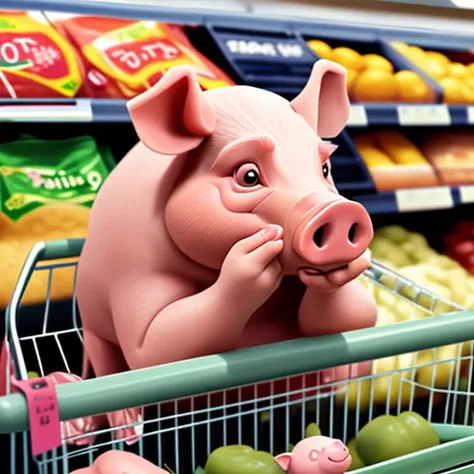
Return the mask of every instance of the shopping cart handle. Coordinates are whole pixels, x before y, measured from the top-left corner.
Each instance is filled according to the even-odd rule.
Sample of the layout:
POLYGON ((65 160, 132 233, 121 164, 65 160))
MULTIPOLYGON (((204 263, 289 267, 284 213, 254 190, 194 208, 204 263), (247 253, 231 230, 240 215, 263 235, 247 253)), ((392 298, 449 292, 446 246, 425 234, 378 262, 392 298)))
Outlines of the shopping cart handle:
MULTIPOLYGON (((61 421, 124 409, 130 407, 151 405, 166 401, 267 381, 353 363, 376 359, 474 340, 474 311, 464 311, 385 326, 364 329, 312 338, 305 338, 238 350, 222 354, 209 356, 122 373, 76 383, 62 384, 56 387, 61 421)), ((28 414, 26 400, 20 393, 0 398, 0 433, 8 433, 28 430, 28 414)))

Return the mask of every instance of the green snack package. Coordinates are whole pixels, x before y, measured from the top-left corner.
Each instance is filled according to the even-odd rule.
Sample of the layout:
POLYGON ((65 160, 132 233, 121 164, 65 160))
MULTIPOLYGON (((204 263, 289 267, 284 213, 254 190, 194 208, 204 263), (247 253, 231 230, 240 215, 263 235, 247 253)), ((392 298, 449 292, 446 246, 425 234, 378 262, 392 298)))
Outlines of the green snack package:
POLYGON ((12 222, 16 222, 28 213, 39 207, 60 202, 76 203, 82 206, 91 207, 99 188, 114 166, 113 158, 109 149, 99 147, 93 137, 86 136, 62 140, 43 140, 25 135, 20 140, 0 145, 0 212, 12 222))
POLYGON ((213 451, 210 455, 204 469, 206 474, 284 474, 284 472, 276 462, 271 454, 263 451, 256 451, 251 447, 243 445, 230 445, 232 446, 221 447, 213 451))
POLYGON ((383 415, 374 419, 361 429, 356 438, 356 446, 357 452, 361 460, 368 466, 406 455, 407 454, 439 445, 440 441, 438 436, 431 423, 415 412, 410 412, 406 411, 397 416, 387 415, 383 415))

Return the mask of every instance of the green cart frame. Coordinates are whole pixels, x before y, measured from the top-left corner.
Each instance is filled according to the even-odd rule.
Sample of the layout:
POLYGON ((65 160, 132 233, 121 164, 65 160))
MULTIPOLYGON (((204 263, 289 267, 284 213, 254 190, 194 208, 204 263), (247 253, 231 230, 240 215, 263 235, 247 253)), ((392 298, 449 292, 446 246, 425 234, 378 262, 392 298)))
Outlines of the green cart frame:
MULTIPOLYGON (((133 446, 114 440, 111 427, 81 436, 92 440, 83 446, 74 446, 64 437, 60 447, 31 460, 28 433, 28 410, 24 396, 17 392, 0 398, 0 433, 10 434, 12 462, 11 474, 45 473, 64 474, 91 464, 98 455, 107 449, 127 449, 179 474, 187 474, 204 465, 206 458, 213 449, 226 444, 247 444, 276 454, 303 437, 306 425, 316 421, 327 436, 340 437, 345 443, 369 420, 382 413, 396 414, 405 409, 415 409, 433 423, 442 442, 439 446, 354 471, 361 474, 376 473, 391 474, 474 473, 474 431, 472 409, 473 370, 472 343, 474 339, 474 313, 437 297, 382 265, 374 262, 364 276, 367 287, 374 292, 384 292, 419 316, 403 322, 339 334, 284 342, 205 357, 74 383, 57 385, 61 422, 138 406, 148 406, 155 414, 144 418, 143 434, 133 446), (305 382, 308 375, 326 369, 367 361, 386 361, 407 354, 412 355, 410 367, 402 367, 368 376, 311 385, 305 382), (439 359, 437 349, 456 344, 456 355, 448 359, 439 359), (422 370, 431 370, 431 383, 420 383, 418 376, 422 370), (300 387, 293 389, 291 382, 297 376, 304 381, 300 387), (436 369, 450 372, 440 383, 436 369), (385 392, 377 391, 377 380, 384 380, 385 392), (431 354, 432 358, 423 362, 419 354, 431 354), (188 407, 178 406, 184 398, 188 401, 188 407), (241 395, 250 388, 252 395, 241 395)), ((16 379, 26 379, 31 369, 43 376, 53 371, 80 373, 81 327, 74 296, 71 302, 50 302, 52 275, 57 269, 69 266, 76 267, 84 241, 79 239, 37 243, 27 258, 6 312, 7 338, 16 379), (49 284, 42 313, 31 311, 20 303, 32 276, 37 271, 49 272, 49 284)), ((7 394, 11 378, 7 377, 7 394)))

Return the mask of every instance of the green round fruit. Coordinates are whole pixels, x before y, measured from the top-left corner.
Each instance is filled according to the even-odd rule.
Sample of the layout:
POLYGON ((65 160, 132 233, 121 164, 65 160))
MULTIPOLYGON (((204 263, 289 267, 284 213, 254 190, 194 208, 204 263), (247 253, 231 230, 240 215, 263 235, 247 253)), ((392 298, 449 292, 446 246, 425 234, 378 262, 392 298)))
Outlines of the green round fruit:
POLYGON ((218 448, 212 452, 208 459, 204 469, 207 474, 284 474, 284 472, 276 462, 271 454, 263 451, 256 451, 249 446, 241 445, 233 445, 218 448))
POLYGON ((28 379, 33 379, 38 378, 40 377, 38 373, 34 371, 30 371, 27 373, 28 379))
POLYGON ((427 449, 436 446, 440 444, 440 440, 431 423, 417 413, 409 411, 407 411, 400 414, 397 418, 404 423, 406 427, 410 432, 412 437, 415 441, 417 446, 417 450, 427 449))
POLYGON ((349 470, 350 471, 356 470, 365 467, 365 465, 361 459, 357 451, 355 438, 353 438, 347 443, 347 447, 351 456, 352 460, 349 470))
POLYGON ((316 423, 312 423, 308 425, 305 431, 305 438, 316 436, 321 436, 321 431, 319 427, 316 423))

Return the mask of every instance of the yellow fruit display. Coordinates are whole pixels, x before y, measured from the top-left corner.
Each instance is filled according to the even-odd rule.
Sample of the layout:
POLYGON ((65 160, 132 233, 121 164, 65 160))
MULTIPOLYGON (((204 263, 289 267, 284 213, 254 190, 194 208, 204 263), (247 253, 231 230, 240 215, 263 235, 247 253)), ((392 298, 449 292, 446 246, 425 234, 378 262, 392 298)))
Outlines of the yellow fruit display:
POLYGON ((351 94, 353 87, 356 81, 358 76, 358 72, 354 69, 348 69, 346 70, 347 74, 347 87, 349 94, 351 94))
POLYGON ((461 63, 457 62, 454 62, 447 65, 447 75, 451 77, 456 78, 462 79, 468 76, 469 75, 469 71, 466 67, 466 66, 461 63))
POLYGON ((439 52, 435 51, 426 51, 425 55, 428 59, 436 62, 442 66, 447 66, 450 62, 449 58, 445 55, 439 52))
POLYGON ((364 145, 362 144, 358 146, 359 152, 364 161, 369 168, 382 167, 394 167, 395 163, 384 153, 375 147, 370 145, 364 145))
POLYGON ((434 79, 440 79, 446 76, 448 70, 448 66, 437 61, 432 59, 423 59, 419 65, 420 69, 421 69, 428 75, 434 79))
POLYGON ((398 98, 403 102, 414 103, 424 103, 433 101, 434 97, 433 91, 423 79, 415 72, 407 70, 400 70, 394 76, 396 81, 398 98))
POLYGON ((394 67, 391 62, 382 56, 375 54, 367 54, 362 57, 365 62, 365 68, 373 70, 376 69, 383 70, 393 74, 394 71, 394 67))
POLYGON ((387 155, 397 164, 402 165, 413 165, 417 164, 424 165, 428 164, 427 160, 414 144, 409 141, 406 137, 397 131, 393 130, 389 130, 376 133, 375 143, 379 149, 383 151, 387 155))
POLYGON ((465 104, 469 99, 471 92, 469 86, 461 80, 457 78, 451 77, 446 77, 438 81, 444 92, 444 102, 451 104, 465 104))
POLYGON ((376 70, 367 70, 362 72, 357 79, 353 87, 353 95, 355 99, 360 102, 393 102, 397 100, 398 92, 397 83, 393 75, 386 71, 374 69, 376 70))
POLYGON ((349 69, 353 69, 357 71, 362 71, 365 67, 365 62, 362 55, 356 51, 350 48, 346 47, 337 47, 332 50, 332 55, 331 57, 333 61, 349 69))
POLYGON ((307 44, 313 51, 313 52, 321 58, 331 60, 332 58, 332 49, 326 42, 319 40, 310 40, 307 44))

